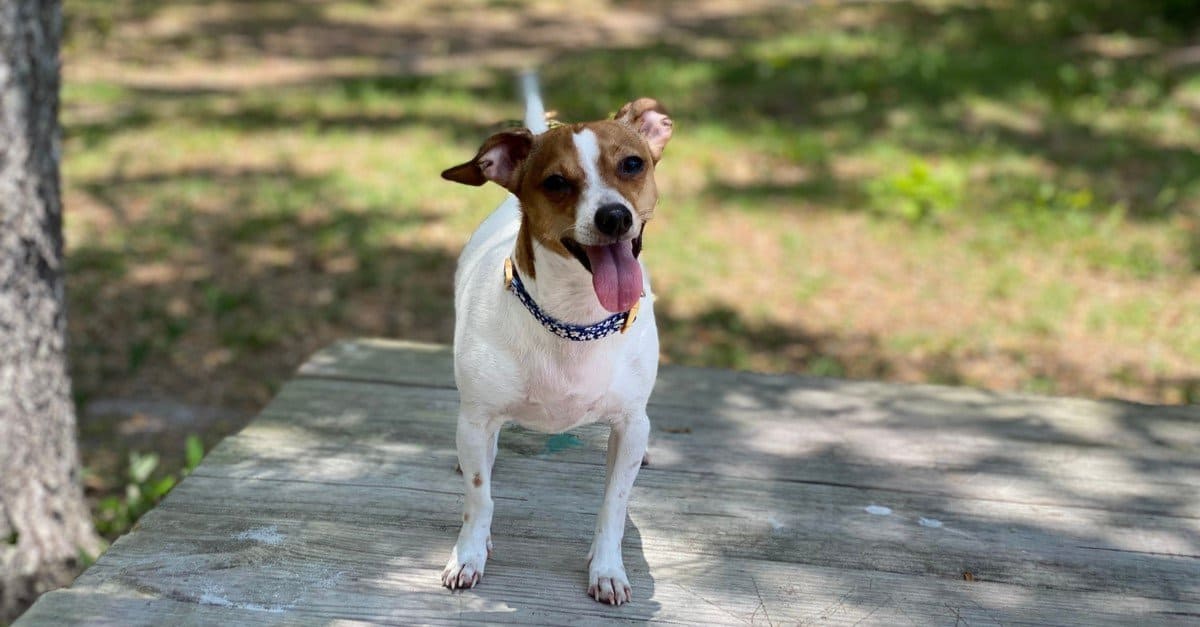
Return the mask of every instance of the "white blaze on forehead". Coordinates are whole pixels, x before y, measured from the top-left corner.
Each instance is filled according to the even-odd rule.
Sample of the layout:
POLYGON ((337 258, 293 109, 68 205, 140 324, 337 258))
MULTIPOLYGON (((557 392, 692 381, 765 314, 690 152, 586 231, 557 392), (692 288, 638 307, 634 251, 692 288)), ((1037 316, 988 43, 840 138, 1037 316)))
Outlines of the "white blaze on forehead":
POLYGON ((600 148, 595 133, 589 129, 585 129, 573 135, 573 142, 580 160, 580 164, 585 173, 586 185, 585 195, 606 186, 600 176, 599 171, 600 148))

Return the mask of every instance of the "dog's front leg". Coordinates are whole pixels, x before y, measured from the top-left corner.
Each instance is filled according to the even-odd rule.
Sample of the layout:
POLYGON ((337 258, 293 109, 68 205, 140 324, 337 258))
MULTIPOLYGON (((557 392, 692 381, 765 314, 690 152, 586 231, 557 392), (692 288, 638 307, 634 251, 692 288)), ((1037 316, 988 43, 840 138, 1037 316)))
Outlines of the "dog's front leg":
POLYGON ((482 577, 486 561, 492 549, 490 530, 493 513, 493 502, 490 489, 492 464, 498 426, 484 416, 474 416, 463 410, 459 417, 456 439, 459 462, 465 486, 463 524, 458 538, 442 575, 443 584, 452 589, 474 587, 482 577))
POLYGON ((603 503, 598 514, 595 536, 588 555, 589 565, 589 582, 588 595, 599 601, 617 605, 631 600, 631 589, 624 567, 621 553, 628 499, 646 450, 649 430, 649 419, 642 410, 634 416, 614 421, 610 432, 607 455, 607 477, 603 503))

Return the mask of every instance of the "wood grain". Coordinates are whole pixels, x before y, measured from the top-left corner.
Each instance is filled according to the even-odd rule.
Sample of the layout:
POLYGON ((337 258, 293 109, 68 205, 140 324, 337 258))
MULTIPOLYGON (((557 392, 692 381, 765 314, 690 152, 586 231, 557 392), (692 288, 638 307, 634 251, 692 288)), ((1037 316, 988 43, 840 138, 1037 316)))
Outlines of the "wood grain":
POLYGON ((584 559, 602 490, 605 429, 597 425, 556 437, 508 427, 502 434, 494 482, 496 551, 479 588, 454 594, 440 587, 438 574, 458 528, 462 479, 453 472, 456 402, 446 348, 365 340, 343 343, 315 355, 250 426, 215 449, 198 469, 68 589, 45 596, 18 624, 328 624, 335 621, 401 624, 579 624, 639 622, 694 624, 996 624, 1189 624, 1200 618, 1200 504, 1196 408, 1161 408, 1076 400, 1005 396, 930 386, 896 386, 665 367, 652 406, 651 465, 641 472, 631 502, 624 553, 636 600, 622 609, 602 606, 585 597, 584 559))

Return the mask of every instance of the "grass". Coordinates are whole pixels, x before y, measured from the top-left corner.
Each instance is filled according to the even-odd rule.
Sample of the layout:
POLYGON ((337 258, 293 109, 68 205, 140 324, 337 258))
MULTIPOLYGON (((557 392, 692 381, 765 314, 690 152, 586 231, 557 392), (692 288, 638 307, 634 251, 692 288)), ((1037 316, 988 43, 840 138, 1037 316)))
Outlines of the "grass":
MULTIPOLYGON (((452 338, 452 277, 457 250, 502 193, 450 185, 437 172, 468 157, 499 121, 520 117, 510 70, 540 61, 547 100, 567 120, 598 118, 636 95, 657 95, 671 107, 678 129, 658 172, 662 201, 645 252, 658 291, 664 358, 668 362, 1176 403, 1200 400, 1200 80, 1186 54, 1199 22, 1187 3, 936 1, 833 3, 729 11, 721 17, 667 3, 654 15, 622 2, 582 16, 556 10, 555 4, 479 3, 449 8, 430 2, 68 2, 62 120, 73 373, 84 420, 85 454, 97 477, 119 477, 127 451, 99 443, 137 416, 98 416, 87 407, 109 399, 162 399, 251 415, 308 354, 338 337, 377 335, 446 342, 452 338)), ((146 445, 182 455, 182 428, 146 445)), ((208 444, 239 422, 230 418, 206 431, 208 444)), ((120 487, 100 479, 96 492, 120 487)))

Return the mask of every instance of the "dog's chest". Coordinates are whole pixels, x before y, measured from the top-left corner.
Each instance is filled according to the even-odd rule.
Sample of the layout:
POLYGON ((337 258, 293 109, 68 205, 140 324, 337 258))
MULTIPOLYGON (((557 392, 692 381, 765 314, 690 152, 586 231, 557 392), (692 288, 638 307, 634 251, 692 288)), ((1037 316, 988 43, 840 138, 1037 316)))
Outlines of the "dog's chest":
POLYGON ((594 422, 620 411, 619 390, 613 390, 614 362, 610 355, 572 355, 548 356, 527 360, 520 394, 509 411, 512 418, 524 427, 545 431, 560 432, 582 424, 594 422))

